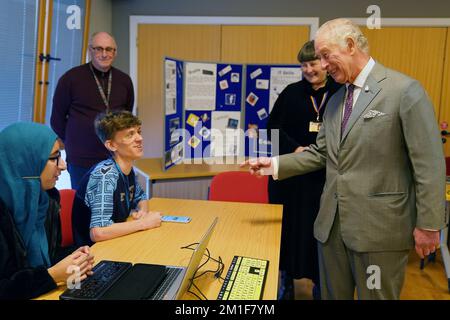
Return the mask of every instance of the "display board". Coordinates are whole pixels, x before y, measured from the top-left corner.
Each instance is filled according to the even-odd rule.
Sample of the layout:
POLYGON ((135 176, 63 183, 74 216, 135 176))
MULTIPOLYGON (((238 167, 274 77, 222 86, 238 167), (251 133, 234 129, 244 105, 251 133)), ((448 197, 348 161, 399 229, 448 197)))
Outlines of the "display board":
POLYGON ((169 58, 165 58, 164 115, 165 119, 164 158, 163 168, 167 169, 182 160, 229 156, 256 156, 261 155, 270 156, 272 150, 265 131, 269 114, 279 94, 290 83, 301 80, 300 66, 296 65, 229 64, 225 63, 191 62, 169 58))

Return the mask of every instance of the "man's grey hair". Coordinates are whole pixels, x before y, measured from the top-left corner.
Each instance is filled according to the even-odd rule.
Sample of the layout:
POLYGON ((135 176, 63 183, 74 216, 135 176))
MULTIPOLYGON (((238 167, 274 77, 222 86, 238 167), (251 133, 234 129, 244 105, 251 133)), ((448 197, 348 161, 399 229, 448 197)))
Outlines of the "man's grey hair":
POLYGON ((89 45, 91 45, 92 47, 93 40, 98 34, 103 33, 104 33, 111 37, 113 41, 116 48, 117 50, 117 46, 116 41, 113 35, 112 36, 109 32, 103 31, 97 31, 99 32, 95 32, 92 34, 91 35, 89 39, 89 45))
POLYGON ((318 30, 315 37, 316 39, 319 37, 326 39, 330 42, 336 44, 342 48, 347 47, 347 41, 349 38, 353 40, 357 47, 362 51, 367 54, 369 54, 369 45, 367 39, 360 29, 355 23, 348 19, 342 18, 331 20, 323 24, 318 30))

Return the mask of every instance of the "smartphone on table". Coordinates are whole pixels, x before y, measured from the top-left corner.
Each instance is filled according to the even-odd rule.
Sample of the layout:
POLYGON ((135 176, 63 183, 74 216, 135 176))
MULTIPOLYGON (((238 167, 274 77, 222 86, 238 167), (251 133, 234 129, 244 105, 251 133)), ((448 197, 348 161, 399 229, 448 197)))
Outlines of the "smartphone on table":
POLYGON ((167 215, 163 215, 161 218, 162 221, 164 222, 168 222, 185 223, 189 223, 191 220, 191 218, 186 216, 181 216, 167 215))

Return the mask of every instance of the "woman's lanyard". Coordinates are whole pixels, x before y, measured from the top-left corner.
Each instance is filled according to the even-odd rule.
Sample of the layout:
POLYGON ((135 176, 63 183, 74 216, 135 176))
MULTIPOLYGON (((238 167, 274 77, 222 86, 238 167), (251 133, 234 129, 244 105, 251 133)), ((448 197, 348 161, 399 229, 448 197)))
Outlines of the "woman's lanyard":
POLYGON ((109 103, 111 91, 112 81, 112 70, 110 70, 108 80, 107 94, 105 96, 105 93, 94 71, 91 63, 89 63, 89 66, 91 70, 95 80, 98 87, 99 92, 108 112, 109 110, 109 103))
POLYGON ((325 92, 323 95, 319 108, 317 105, 317 103, 314 97, 312 96, 310 96, 312 103, 313 107, 317 114, 317 118, 316 121, 319 122, 320 118, 320 111, 324 105, 327 97, 328 92, 325 92))
POLYGON ((121 176, 124 181, 125 187, 125 193, 126 205, 127 213, 130 213, 131 207, 130 208, 129 191, 129 183, 128 179, 123 173, 121 169, 118 165, 114 159, 111 160, 113 160, 116 167, 121 176))

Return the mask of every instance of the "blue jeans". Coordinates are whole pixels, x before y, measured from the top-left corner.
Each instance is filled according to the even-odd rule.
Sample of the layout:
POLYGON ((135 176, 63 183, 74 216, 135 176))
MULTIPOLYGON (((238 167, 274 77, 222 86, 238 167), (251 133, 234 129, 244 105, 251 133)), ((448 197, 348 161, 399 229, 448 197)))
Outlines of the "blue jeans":
POLYGON ((82 166, 76 166, 71 164, 67 164, 67 169, 70 175, 71 183, 71 188, 77 190, 81 181, 82 177, 88 172, 90 168, 80 167, 82 166))

